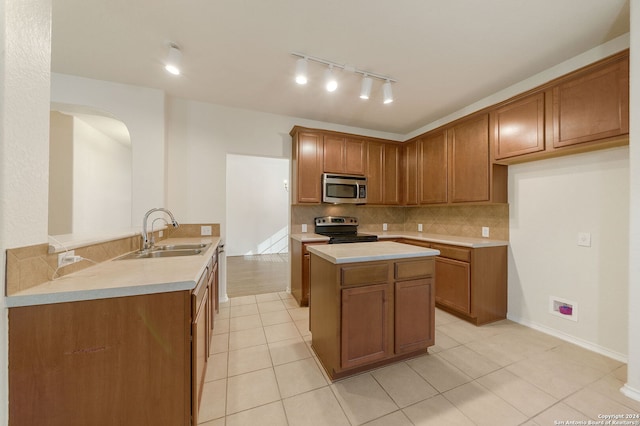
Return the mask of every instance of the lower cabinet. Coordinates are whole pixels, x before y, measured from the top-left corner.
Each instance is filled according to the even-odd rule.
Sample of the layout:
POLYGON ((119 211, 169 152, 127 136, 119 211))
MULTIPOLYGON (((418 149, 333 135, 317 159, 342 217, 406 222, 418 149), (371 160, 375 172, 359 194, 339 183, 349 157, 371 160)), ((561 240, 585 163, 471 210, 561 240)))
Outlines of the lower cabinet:
POLYGON ((436 306, 470 322, 476 325, 480 325, 500 320, 506 318, 507 306, 507 247, 503 246, 474 248, 406 239, 399 242, 440 250, 440 255, 435 258, 435 275, 437 279, 437 284, 435 292, 435 302, 436 306))
POLYGON ((215 282, 215 262, 210 262, 194 290, 9 308, 9 425, 120 425, 195 426, 209 357, 213 319, 210 294, 217 291, 209 285, 215 282))
POLYGON ((291 293, 300 306, 308 306, 309 302, 310 262, 310 254, 307 249, 308 245, 315 244, 327 244, 327 242, 320 242, 304 243, 298 240, 291 238, 290 245, 291 256, 290 260, 291 274, 291 293))
POLYGON ((342 290, 342 294, 341 359, 341 365, 344 369, 364 365, 387 358, 390 354, 389 335, 389 306, 390 292, 389 285, 383 284, 351 288, 342 290))
POLYGON ((436 276, 438 276, 443 284, 436 289, 436 300, 439 304, 446 305, 450 307, 466 314, 470 314, 471 310, 471 296, 470 265, 468 262, 464 262, 443 257, 439 257, 436 261, 436 276))
POLYGON ((192 386, 191 391, 191 411, 194 425, 198 425, 198 415, 207 368, 209 355, 210 337, 210 326, 211 318, 209 288, 209 269, 208 267, 191 295, 192 300, 191 345, 191 382, 192 386))
POLYGON ((311 254, 311 266, 313 273, 311 287, 310 321, 313 348, 330 378, 337 379, 425 352, 434 343, 435 319, 434 270, 434 258, 406 259, 342 264, 337 265, 311 254))
POLYGON ((427 306, 435 306, 433 278, 424 278, 417 280, 413 280, 395 283, 394 311, 395 315, 394 321, 395 339, 394 350, 396 354, 408 353, 427 348, 435 344, 435 319, 433 310, 423 308, 427 306))

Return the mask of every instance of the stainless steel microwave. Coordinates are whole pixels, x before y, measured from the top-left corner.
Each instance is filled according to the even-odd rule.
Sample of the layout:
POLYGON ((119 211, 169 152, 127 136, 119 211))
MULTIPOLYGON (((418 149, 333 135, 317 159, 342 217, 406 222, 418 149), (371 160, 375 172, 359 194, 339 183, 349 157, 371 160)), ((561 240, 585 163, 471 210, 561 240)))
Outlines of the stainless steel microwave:
POLYGON ((365 176, 349 175, 343 175, 328 173, 323 173, 322 180, 323 202, 338 204, 342 203, 359 204, 366 204, 367 200, 367 179, 365 176))

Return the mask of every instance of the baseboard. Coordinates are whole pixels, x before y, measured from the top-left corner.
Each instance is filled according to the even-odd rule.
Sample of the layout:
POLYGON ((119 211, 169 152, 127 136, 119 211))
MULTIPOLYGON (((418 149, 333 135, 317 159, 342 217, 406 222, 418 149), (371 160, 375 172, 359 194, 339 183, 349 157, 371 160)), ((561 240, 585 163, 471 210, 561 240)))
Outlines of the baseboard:
POLYGON ((631 387, 627 384, 625 384, 620 390, 624 395, 628 397, 637 401, 640 401, 640 390, 635 389, 631 387))
POLYGON ((628 356, 624 354, 617 352, 565 333, 549 327, 527 320, 523 319, 511 314, 507 314, 508 319, 517 323, 563 340, 577 345, 588 350, 624 363, 628 363, 628 356))

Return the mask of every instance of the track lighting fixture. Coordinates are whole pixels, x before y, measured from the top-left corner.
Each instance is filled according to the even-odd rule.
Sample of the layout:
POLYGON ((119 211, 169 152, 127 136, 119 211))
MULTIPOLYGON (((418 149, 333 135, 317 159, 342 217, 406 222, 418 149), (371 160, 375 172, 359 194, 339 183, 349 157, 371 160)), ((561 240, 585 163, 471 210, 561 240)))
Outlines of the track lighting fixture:
POLYGON ((391 83, 389 79, 387 79, 385 83, 384 83, 382 87, 383 91, 383 100, 384 104, 388 104, 393 102, 393 96, 392 92, 391 83))
POLYGON ((171 43, 169 47, 169 51, 167 59, 165 63, 165 70, 174 75, 180 75, 180 63, 182 54, 179 48, 176 44, 171 43))
POLYGON ((307 75, 307 71, 308 63, 306 58, 301 58, 297 60, 296 65, 296 73, 295 80, 296 78, 296 83, 303 85, 307 83, 308 79, 307 75))
POLYGON ((295 80, 299 84, 306 84, 308 80, 307 70, 309 61, 321 64, 328 67, 324 73, 324 83, 327 91, 332 92, 337 89, 338 83, 334 71, 334 67, 344 71, 363 75, 361 83, 360 96, 361 99, 370 99, 374 79, 385 82, 382 86, 383 103, 387 104, 393 102, 391 83, 396 83, 397 81, 387 76, 382 75, 358 69, 353 66, 341 64, 319 58, 293 52, 292 55, 298 57, 296 64, 295 80))
POLYGON ((372 87, 373 81, 367 74, 365 74, 362 80, 361 86, 360 97, 362 99, 368 100, 370 96, 372 87))
POLYGON ((338 85, 337 81, 333 73, 333 65, 329 65, 329 70, 328 68, 325 72, 325 87, 328 92, 333 92, 337 89, 338 85))

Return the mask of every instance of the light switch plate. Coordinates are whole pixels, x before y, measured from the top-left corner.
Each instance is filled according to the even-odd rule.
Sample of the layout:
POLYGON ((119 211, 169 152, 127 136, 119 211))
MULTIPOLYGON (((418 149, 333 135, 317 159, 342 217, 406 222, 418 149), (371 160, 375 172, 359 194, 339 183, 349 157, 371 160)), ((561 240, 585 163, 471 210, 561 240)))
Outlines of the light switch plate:
POLYGON ((211 236, 212 234, 212 227, 210 226, 201 226, 201 236, 211 236))
POLYGON ((586 232, 579 232, 578 234, 577 241, 577 245, 580 246, 587 247, 591 247, 591 234, 586 232))
POLYGON ((307 231, 307 224, 302 224, 302 233, 306 233, 307 231))

